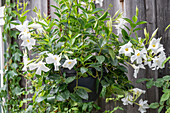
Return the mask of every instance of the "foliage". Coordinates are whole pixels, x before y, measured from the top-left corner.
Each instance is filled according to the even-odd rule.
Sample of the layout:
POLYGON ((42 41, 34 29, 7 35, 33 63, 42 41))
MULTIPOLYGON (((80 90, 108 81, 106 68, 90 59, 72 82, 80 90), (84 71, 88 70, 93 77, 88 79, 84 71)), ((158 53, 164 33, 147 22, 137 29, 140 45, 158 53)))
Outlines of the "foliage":
POLYGON ((158 102, 152 103, 150 104, 150 108, 154 109, 159 108, 158 111, 158 113, 160 113, 164 107, 167 111, 165 112, 168 113, 170 108, 170 88, 169 90, 170 84, 170 76, 168 75, 167 75, 162 78, 158 78, 158 79, 154 81, 153 79, 148 79, 144 78, 142 79, 138 79, 137 83, 146 81, 146 86, 149 90, 152 86, 155 86, 159 88, 162 88, 162 92, 163 94, 161 95, 159 103, 158 102))
POLYGON ((22 98, 21 99, 23 92, 24 94, 24 88, 22 88, 20 83, 21 77, 21 66, 19 66, 19 64, 21 61, 22 53, 20 49, 19 48, 18 42, 16 42, 17 38, 17 35, 20 33, 17 31, 11 30, 11 26, 10 28, 13 19, 16 18, 16 15, 11 11, 15 8, 16 4, 14 3, 10 3, 10 0, 6 0, 6 7, 4 12, 5 14, 4 20, 5 20, 4 30, 3 35, 4 39, 3 39, 6 44, 8 44, 7 50, 6 51, 4 55, 6 60, 5 67, 4 84, 5 84, 4 87, 0 88, 0 96, 1 104, 3 107, 3 111, 6 112, 7 112, 7 110, 11 111, 12 113, 21 111, 20 110, 20 108, 18 106, 22 98), (3 102, 5 99, 5 103, 3 102), (10 43, 7 43, 8 42, 10 43))
MULTIPOLYGON (((10 20, 5 17, 6 23, 4 27, 5 31, 4 34, 8 34, 8 32, 12 32, 14 34, 9 34, 9 38, 23 41, 21 44, 12 44, 7 52, 7 56, 9 51, 12 53, 7 57, 7 61, 11 61, 8 66, 6 73, 9 77, 5 76, 6 82, 12 84, 8 86, 8 89, 5 95, 9 94, 8 98, 9 102, 8 110, 12 112, 59 112, 90 112, 94 109, 101 109, 93 102, 83 102, 88 99, 89 95, 87 94, 92 91, 85 87, 76 85, 72 93, 68 88, 71 82, 78 81, 79 78, 91 76, 97 80, 96 85, 96 89, 102 85, 101 97, 111 96, 113 93, 118 94, 129 89, 131 86, 126 75, 127 70, 122 59, 117 59, 115 54, 118 54, 119 47, 122 43, 118 41, 118 36, 112 33, 112 21, 116 21, 117 18, 112 17, 108 14, 108 10, 103 13, 101 13, 104 9, 96 8, 93 2, 85 1, 85 8, 83 8, 82 3, 75 0, 71 1, 61 0, 57 1, 59 6, 51 6, 57 9, 55 13, 58 17, 58 19, 51 19, 45 15, 41 16, 38 10, 34 9, 37 15, 36 19, 33 18, 32 21, 27 21, 25 14, 29 12, 26 8, 27 3, 16 3, 16 10, 10 9, 10 12, 6 12, 8 16, 11 14, 19 20, 19 24, 13 21, 15 18, 10 17, 10 20), (27 81, 27 84, 33 84, 26 89, 19 87, 20 76, 24 77, 27 81), (66 69, 76 71, 76 76, 68 77, 66 73, 61 70, 66 69), (54 59, 61 59, 53 64, 46 62, 50 61, 50 55, 56 55, 54 59), (26 96, 32 94, 32 98, 21 99, 20 95, 26 96), (15 25, 14 32, 10 27, 11 24, 15 25), (28 58, 28 50, 30 54, 30 49, 32 58, 28 58), (22 45, 23 54, 19 49, 22 45), (16 66, 16 70, 11 67, 10 66, 16 66), (115 87, 120 90, 114 91, 115 87), (19 81, 15 82, 15 77, 19 81), (9 82, 12 78, 13 83, 9 82), (25 105, 26 109, 21 108, 25 105), (16 103, 12 106, 10 103, 16 103), (10 93, 12 89, 14 93, 10 93), (77 11, 82 10, 82 13, 77 11), (72 63, 72 66, 67 64, 72 63), (20 58, 23 56, 22 61, 20 58), (107 21, 107 24, 104 22, 107 21)), ((117 16, 120 17, 121 13, 117 16)), ((7 102, 4 104, 8 104, 8 100, 7 102)))
MULTIPOLYGON (((124 105, 133 104, 139 105, 139 112, 145 112, 149 107, 146 100, 144 102, 141 98, 138 104, 136 101, 142 93, 145 93, 145 91, 132 86, 126 75, 127 71, 127 64, 131 65, 134 69, 134 77, 137 78, 137 75, 140 68, 145 69, 144 65, 148 65, 150 68, 155 69, 164 68, 164 65, 168 59, 165 55, 163 46, 160 42, 161 38, 157 39, 153 38, 158 30, 157 28, 149 38, 149 34, 144 28, 145 39, 140 38, 137 33, 138 30, 143 30, 138 26, 147 22, 143 21, 138 21, 138 8, 136 8, 136 15, 131 18, 133 19, 123 18, 122 13, 117 12, 112 18, 108 12, 109 8, 105 11, 100 8, 95 8, 94 1, 82 0, 78 2, 75 0, 56 0, 58 6, 53 6, 57 11, 53 13, 58 17, 54 19, 46 15, 41 15, 40 10, 36 9, 32 10, 36 13, 37 17, 32 17, 32 21, 28 21, 26 15, 30 10, 26 10, 27 2, 19 3, 19 0, 15 3, 12 3, 8 0, 6 2, 7 6, 5 12, 4 40, 6 42, 10 40, 8 49, 5 55, 7 59, 4 79, 6 84, 4 88, 1 88, 1 99, 7 95, 4 109, 12 112, 35 113, 39 112, 46 113, 75 113, 92 112, 92 110, 99 110, 100 107, 89 100, 92 90, 84 86, 79 85, 80 79, 91 77, 96 81, 94 86, 98 97, 98 94, 103 97, 108 97, 107 100, 117 101, 121 99, 124 105), (21 88, 19 83, 22 78, 26 79, 26 84, 32 84, 25 88, 21 88), (113 33, 113 26, 117 29, 117 34, 113 33), (27 96, 32 94, 32 98, 22 98, 27 96), (76 85, 70 89, 72 82, 76 85), (116 98, 109 98, 114 94, 116 98), (124 39, 119 42, 119 38, 124 39), (13 29, 9 26, 14 25, 13 29), (128 23, 129 27, 124 24, 128 23), (17 22, 13 21, 17 18, 17 22), (132 37, 134 33, 136 37, 132 37)), ((166 101, 169 96, 168 90, 165 90, 161 102, 166 101)), ((151 80, 145 85, 149 88, 155 83, 151 80)), ((111 113, 122 108, 118 106, 111 111, 105 111, 111 113)), ((160 107, 155 102, 156 107, 160 107)))

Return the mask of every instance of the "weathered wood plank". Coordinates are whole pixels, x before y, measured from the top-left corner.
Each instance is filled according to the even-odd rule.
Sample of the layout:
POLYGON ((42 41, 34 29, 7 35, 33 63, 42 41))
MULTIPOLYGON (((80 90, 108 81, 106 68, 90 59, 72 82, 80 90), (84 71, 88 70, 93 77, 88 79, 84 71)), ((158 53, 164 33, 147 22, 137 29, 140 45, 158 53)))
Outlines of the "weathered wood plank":
MULTIPOLYGON (((126 17, 131 18, 135 15, 135 13, 136 5, 139 9, 139 21, 143 21, 144 20, 148 21, 148 24, 146 25, 140 25, 139 27, 143 28, 147 27, 147 29, 149 32, 153 32, 156 27, 156 23, 155 16, 156 15, 155 8, 155 4, 154 0, 152 1, 140 0, 125 0, 125 7, 126 17)), ((131 67, 129 67, 128 79, 132 81, 134 86, 145 90, 147 91, 145 95, 142 96, 142 98, 148 100, 149 102, 150 103, 155 101, 158 100, 158 89, 156 88, 146 89, 145 84, 140 83, 136 83, 136 80, 138 80, 133 77, 133 70, 131 67)), ((138 75, 138 78, 154 78, 156 79, 158 75, 157 71, 152 71, 151 69, 147 68, 145 69, 147 70, 141 70, 138 75)), ((138 108, 140 107, 136 106, 128 106, 128 110, 127 113, 139 113, 138 108)), ((144 38, 144 34, 143 31, 139 31, 138 33, 140 37, 144 38)), ((147 113, 156 113, 156 110, 153 110, 149 109, 148 111, 147 109, 147 113)))
MULTIPOLYGON (((162 37, 161 43, 162 43, 165 49, 166 55, 166 56, 170 56, 170 51, 169 47, 170 41, 170 32, 168 31, 164 32, 166 31, 164 31, 165 29, 168 25, 169 23, 170 25, 170 1, 168 0, 163 0, 165 1, 160 0, 156 0, 156 10, 157 14, 156 19, 157 20, 156 24, 159 29, 158 32, 158 37, 162 37)), ((170 75, 170 71, 169 66, 170 68, 170 63, 167 63, 164 69, 161 69, 157 72, 159 72, 158 75, 159 79, 160 78, 166 75, 170 75)), ((160 88, 159 93, 159 97, 163 94, 160 92, 162 92, 160 88)), ((165 109, 161 112, 164 113, 165 113, 165 109)))
MULTIPOLYGON (((123 107, 125 110, 123 111, 119 110, 115 112, 118 113, 126 113, 127 108, 125 107, 127 106, 123 106, 121 102, 117 102, 115 106, 115 103, 113 101, 109 101, 108 103, 105 102, 105 98, 99 98, 97 102, 98 102, 98 104, 101 108, 100 112, 99 110, 98 113, 102 113, 106 110, 112 110, 115 108, 113 107, 119 106, 123 107)), ((108 12, 112 15, 110 16, 114 16, 114 15, 118 10, 123 11, 122 4, 123 3, 119 1, 121 0, 104 0, 103 3, 102 9, 103 7, 106 11, 109 7, 109 6, 113 6, 111 7, 110 8, 108 12)), ((116 32, 115 29, 113 27, 113 32, 117 33, 116 32)), ((100 7, 99 3, 98 5, 97 3, 96 7, 100 7)))
MULTIPOLYGON (((57 19, 58 17, 53 13, 57 11, 56 10, 54 7, 50 7, 50 14, 52 18, 57 19)), ((54 0, 50 0, 50 5, 58 6, 56 2, 54 0)))
POLYGON ((44 12, 47 16, 48 11, 47 2, 47 0, 25 0, 28 1, 28 5, 27 9, 30 9, 30 12, 27 13, 28 18, 27 19, 31 20, 31 17, 36 17, 36 13, 34 12, 33 11, 34 8, 37 7, 37 9, 41 11, 41 15, 43 15, 44 12))

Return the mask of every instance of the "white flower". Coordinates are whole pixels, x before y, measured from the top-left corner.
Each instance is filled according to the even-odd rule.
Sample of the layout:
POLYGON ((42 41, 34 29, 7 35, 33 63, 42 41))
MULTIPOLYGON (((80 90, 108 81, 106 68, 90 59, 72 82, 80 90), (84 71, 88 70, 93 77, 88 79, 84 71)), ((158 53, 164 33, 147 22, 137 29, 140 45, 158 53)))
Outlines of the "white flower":
POLYGON ((41 33, 43 32, 43 28, 41 24, 34 23, 28 26, 28 27, 32 28, 37 29, 38 32, 41 33))
POLYGON ((139 102, 139 109, 138 109, 141 113, 145 113, 147 111, 145 110, 149 108, 149 105, 147 103, 148 101, 147 100, 143 101, 142 98, 139 102))
POLYGON ((161 68, 161 69, 165 67, 165 66, 161 64, 165 61, 166 57, 165 52, 161 52, 159 56, 155 56, 153 59, 153 64, 150 66, 154 69, 153 70, 161 68))
POLYGON ((148 49, 148 50, 152 49, 150 50, 154 51, 152 52, 156 54, 164 50, 162 43, 161 45, 160 42, 161 38, 157 39, 154 38, 150 41, 148 49))
POLYGON ((71 59, 69 60, 70 59, 66 60, 62 66, 65 68, 69 68, 67 69, 71 70, 77 62, 76 59, 72 60, 71 59))
POLYGON ((122 18, 118 18, 120 19, 116 20, 116 22, 114 22, 119 24, 113 26, 117 29, 117 35, 121 34, 121 29, 125 28, 124 24, 127 22, 122 18))
POLYGON ((48 55, 48 57, 46 59, 47 64, 51 64, 54 63, 54 64, 55 69, 53 70, 58 71, 59 69, 60 64, 61 65, 59 61, 61 60, 61 57, 58 55, 54 55, 50 53, 46 55, 48 55))
POLYGON ((146 91, 144 90, 142 90, 138 88, 135 88, 131 90, 135 93, 133 94, 140 95, 143 93, 144 95, 146 91))
POLYGON ((96 0, 95 2, 96 4, 100 4, 100 7, 104 6, 103 5, 103 0, 96 0))
POLYGON ((20 32, 19 37, 23 40, 24 40, 31 37, 31 35, 29 31, 28 26, 29 21, 26 21, 22 24, 24 25, 16 25, 16 30, 17 28, 20 32))
POLYGON ((27 49, 30 50, 34 47, 31 46, 35 45, 35 39, 31 38, 30 38, 23 40, 23 41, 21 45, 22 46, 29 48, 27 49))
POLYGON ((130 94, 128 94, 123 98, 121 100, 123 103, 123 105, 128 105, 128 104, 132 105, 133 103, 132 104, 133 98, 130 94))
POLYGON ((33 70, 37 68, 36 73, 36 74, 41 75, 41 71, 48 72, 50 69, 44 65, 47 63, 41 61, 37 63, 32 63, 28 65, 28 66, 30 70, 33 70))
POLYGON ((146 49, 144 47, 141 51, 139 50, 135 50, 135 54, 133 55, 132 55, 131 60, 132 64, 136 59, 137 64, 141 64, 142 62, 142 58, 146 60, 147 60, 146 55, 146 49))
POLYGON ((22 53, 24 54, 23 58, 24 68, 23 66, 22 71, 27 71, 27 65, 29 62, 28 61, 27 50, 25 48, 25 52, 22 53))
POLYGON ((137 78, 137 74, 138 74, 140 68, 145 69, 144 65, 142 64, 141 64, 137 66, 134 64, 132 66, 134 69, 134 76, 133 74, 134 78, 137 78))
POLYGON ((131 47, 132 45, 130 41, 128 43, 122 46, 119 47, 121 47, 119 51, 119 54, 125 54, 125 56, 131 56, 131 53, 133 53, 133 49, 131 47))

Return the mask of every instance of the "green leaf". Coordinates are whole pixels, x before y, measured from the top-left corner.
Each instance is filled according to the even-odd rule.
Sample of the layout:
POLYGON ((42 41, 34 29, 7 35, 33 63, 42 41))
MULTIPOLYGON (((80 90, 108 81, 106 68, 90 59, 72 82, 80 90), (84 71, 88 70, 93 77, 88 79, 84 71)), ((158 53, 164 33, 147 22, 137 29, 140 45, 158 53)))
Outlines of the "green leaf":
POLYGON ((86 90, 82 89, 78 89, 76 92, 76 94, 82 98, 83 99, 88 100, 88 92, 87 94, 86 90))
POLYGON ((97 13, 98 12, 103 11, 105 10, 101 8, 97 8, 93 10, 91 14, 97 13))
POLYGON ((20 94, 21 90, 21 88, 17 87, 16 87, 12 90, 13 94, 18 95, 20 94))
POLYGON ((36 102, 40 103, 41 102, 47 98, 45 97, 37 97, 36 100, 36 102))
POLYGON ((58 94, 56 98, 57 101, 65 101, 64 97, 60 94, 58 94))
POLYGON ((74 36, 71 40, 71 45, 73 45, 77 37, 78 39, 78 37, 82 35, 80 34, 78 34, 74 36))
POLYGON ((167 75, 162 78, 166 81, 169 81, 170 79, 170 75, 167 75))
POLYGON ((158 87, 162 87, 164 83, 164 81, 161 77, 159 80, 158 78, 155 82, 155 86, 158 87))
POLYGON ((17 73, 12 70, 13 71, 9 71, 8 74, 9 75, 9 79, 13 79, 14 77, 18 75, 17 73))
POLYGON ((56 12, 53 13, 58 16, 60 19, 61 16, 62 15, 56 12))
POLYGON ((26 21, 27 16, 24 16, 19 19, 21 23, 24 23, 25 19, 26 21))
POLYGON ((137 22, 138 18, 136 15, 132 17, 132 19, 134 22, 135 24, 137 22))
POLYGON ((154 84, 153 78, 152 80, 151 80, 148 82, 146 84, 147 89, 151 88, 154 84))
POLYGON ((90 59, 93 55, 90 54, 84 58, 84 62, 85 62, 90 59))
POLYGON ((113 50, 114 49, 109 49, 109 53, 113 61, 114 61, 116 55, 115 54, 113 50))
POLYGON ((168 25, 165 30, 166 31, 170 26, 170 25, 168 25))
POLYGON ((133 23, 130 19, 126 18, 123 18, 124 20, 131 24, 133 24, 133 23))
POLYGON ((152 102, 149 106, 150 108, 155 109, 159 107, 159 103, 157 102, 153 103, 152 102))
POLYGON ((162 67, 169 59, 170 61, 170 55, 167 59, 166 57, 166 61, 165 59, 163 63, 162 62, 162 67))
POLYGON ((146 21, 140 21, 135 24, 138 25, 139 25, 147 23, 146 21))
POLYGON ((96 58, 101 65, 105 60, 105 57, 101 55, 102 56, 96 56, 96 58))
POLYGON ((71 92, 70 96, 72 100, 76 102, 80 102, 81 104, 82 101, 80 97, 76 94, 72 94, 71 92))
POLYGON ((143 81, 148 81, 150 79, 144 78, 140 78, 142 79, 137 79, 136 83, 145 82, 143 81))
POLYGON ((89 70, 87 68, 83 67, 81 67, 80 70, 83 75, 85 73, 89 70))
POLYGON ((13 56, 16 61, 20 61, 21 58, 19 58, 23 55, 21 53, 17 52, 13 54, 13 56))
POLYGON ((160 106, 158 110, 158 113, 160 113, 164 107, 165 106, 160 106))
POLYGON ((90 89, 82 86, 78 86, 75 88, 83 89, 87 92, 89 93, 92 92, 90 89))
POLYGON ((142 30, 142 28, 137 28, 132 31, 134 32, 140 30, 142 30))
POLYGON ((105 12, 98 20, 103 20, 107 17, 108 13, 109 12, 105 12))
POLYGON ((165 113, 170 113, 170 107, 169 107, 165 113))
POLYGON ((124 41, 126 42, 130 40, 130 37, 129 37, 127 32, 123 29, 121 30, 123 37, 124 41))
POLYGON ((86 110, 88 106, 88 104, 86 103, 84 103, 82 109, 83 111, 87 111, 86 110))
POLYGON ((68 77, 65 81, 66 84, 68 84, 72 82, 74 79, 75 81, 76 76, 72 76, 74 77, 68 77))
POLYGON ((165 101, 169 99, 170 94, 168 93, 164 93, 162 96, 160 101, 165 101))
POLYGON ((54 103, 55 101, 55 96, 51 96, 53 97, 47 97, 47 101, 51 103, 54 103))

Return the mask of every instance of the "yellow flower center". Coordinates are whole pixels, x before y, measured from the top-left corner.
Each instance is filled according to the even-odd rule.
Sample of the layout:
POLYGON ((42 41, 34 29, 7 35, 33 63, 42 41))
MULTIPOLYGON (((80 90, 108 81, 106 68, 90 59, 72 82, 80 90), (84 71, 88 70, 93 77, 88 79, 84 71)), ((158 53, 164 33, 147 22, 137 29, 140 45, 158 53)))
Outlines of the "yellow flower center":
POLYGON ((54 59, 55 60, 57 60, 56 56, 54 59))
POLYGON ((157 64, 159 61, 160 60, 156 60, 157 64))
POLYGON ((128 48, 126 48, 125 51, 128 51, 128 48))
POLYGON ((73 62, 68 62, 68 64, 71 64, 73 62))
POLYGON ((30 78, 32 76, 29 72, 28 75, 30 78))
POLYGON ((27 42, 30 42, 29 38, 28 40, 27 38, 27 42))
POLYGON ((151 45, 154 47, 155 47, 155 44, 151 45))
POLYGON ((140 53, 138 53, 137 56, 140 56, 140 53))
POLYGON ((40 66, 43 64, 39 63, 39 67, 40 66))
POLYGON ((25 32, 28 30, 24 29, 24 33, 25 32))

